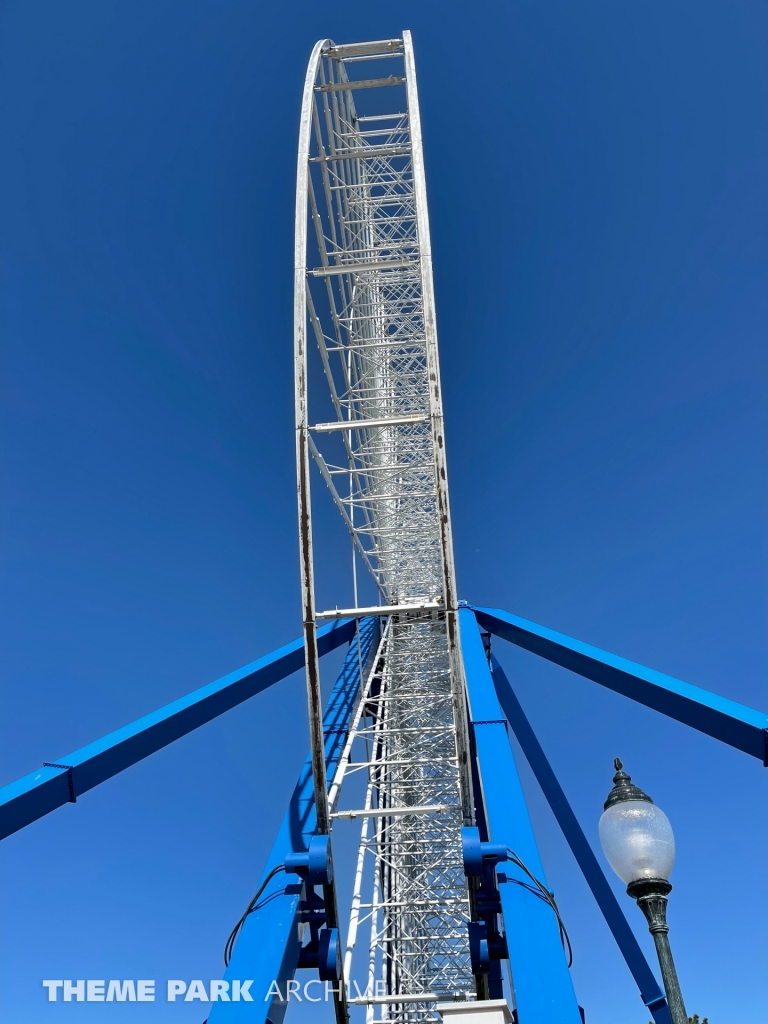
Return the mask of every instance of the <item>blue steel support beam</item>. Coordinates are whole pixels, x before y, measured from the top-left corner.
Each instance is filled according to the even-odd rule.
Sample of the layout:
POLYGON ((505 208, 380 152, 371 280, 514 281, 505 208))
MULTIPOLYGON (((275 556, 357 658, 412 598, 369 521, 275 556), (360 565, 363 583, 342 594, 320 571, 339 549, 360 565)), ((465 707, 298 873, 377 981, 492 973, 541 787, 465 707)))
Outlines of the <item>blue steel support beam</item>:
POLYGON ((478 622, 484 629, 527 650, 611 689, 755 757, 768 767, 768 715, 674 678, 606 652, 502 610, 473 607, 478 622))
MULTIPOLYGON (((490 841, 511 848, 542 883, 546 884, 536 842, 507 733, 507 725, 496 695, 489 667, 474 614, 464 607, 460 612, 461 643, 475 744, 490 841)), ((499 887, 519 1024, 581 1024, 581 1019, 555 916, 550 906, 523 886, 531 882, 518 867, 510 862, 502 866, 509 880, 499 887)))
MULTIPOLYGON (((0 840, 6 837, 103 782, 158 750, 208 722, 303 667, 304 663, 304 643, 302 638, 110 734, 7 786, 0 790, 0 840)), ((351 639, 355 633, 355 620, 343 620, 318 630, 318 648, 321 655, 330 652, 351 639)))
POLYGON ((525 714, 511 685, 496 658, 491 655, 492 678, 500 705, 519 742, 522 749, 615 939, 640 991, 641 998, 652 1014, 656 1024, 672 1024, 665 997, 610 886, 525 714))
MULTIPOLYGON (((230 1002, 215 1002, 208 1019, 209 1024, 265 1024, 267 1018, 274 1024, 281 1024, 287 1007, 285 998, 287 982, 294 979, 301 942, 299 915, 302 885, 296 876, 279 873, 267 886, 255 911, 247 918, 236 944, 232 958, 224 975, 229 987, 230 1002), (231 999, 235 980, 241 984, 251 980, 249 991, 252 1001, 231 999), (281 999, 274 990, 275 985, 279 988, 281 999)), ((323 720, 327 776, 331 779, 338 764, 348 732, 350 717, 360 690, 360 665, 365 666, 374 643, 378 640, 379 619, 366 619, 360 625, 361 649, 359 653, 357 643, 352 643, 324 714, 323 720)), ((311 756, 308 756, 262 874, 260 886, 272 870, 283 863, 287 853, 306 851, 316 825, 311 756)), ((325 998, 324 983, 317 982, 310 998, 325 998)))

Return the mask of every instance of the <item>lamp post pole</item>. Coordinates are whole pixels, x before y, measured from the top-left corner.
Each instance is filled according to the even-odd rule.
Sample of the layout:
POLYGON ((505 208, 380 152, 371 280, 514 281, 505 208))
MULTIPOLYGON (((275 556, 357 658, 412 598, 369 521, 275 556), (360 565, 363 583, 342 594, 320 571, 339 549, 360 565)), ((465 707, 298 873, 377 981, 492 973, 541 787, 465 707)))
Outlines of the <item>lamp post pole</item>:
POLYGON ((654 940, 671 1017, 674 1024, 689 1024, 668 936, 669 930, 666 918, 667 896, 673 887, 665 879, 638 879, 628 885, 627 892, 637 903, 645 917, 654 940))
POLYGON ((616 770, 613 780, 614 785, 605 803, 599 827, 601 844, 611 866, 627 886, 627 894, 635 899, 646 919, 655 944, 668 1004, 673 1024, 689 1024, 669 940, 666 915, 668 895, 672 888, 668 878, 674 863, 675 846, 671 826, 666 816, 640 788, 632 784, 630 776, 623 772, 622 762, 617 757, 613 763, 616 770))

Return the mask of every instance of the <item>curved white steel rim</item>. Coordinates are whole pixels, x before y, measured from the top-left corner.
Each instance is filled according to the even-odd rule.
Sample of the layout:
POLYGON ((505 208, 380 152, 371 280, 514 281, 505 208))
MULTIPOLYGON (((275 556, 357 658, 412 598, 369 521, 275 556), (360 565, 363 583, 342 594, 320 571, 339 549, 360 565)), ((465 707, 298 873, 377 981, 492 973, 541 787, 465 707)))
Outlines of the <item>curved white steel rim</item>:
POLYGON ((326 39, 314 46, 304 85, 297 170, 294 319, 297 480, 307 683, 319 829, 330 832, 332 821, 326 793, 316 636, 309 457, 314 460, 352 538, 354 612, 359 609, 357 565, 368 570, 386 626, 332 789, 334 807, 345 777, 360 770, 366 773, 366 807, 354 812, 334 811, 337 830, 357 816, 362 822, 352 905, 345 949, 345 977, 366 1009, 366 1021, 409 1022, 437 1019, 434 1000, 475 995, 466 930, 471 906, 462 864, 461 826, 472 822, 465 694, 460 653, 425 174, 414 55, 409 32, 403 38, 338 46, 326 39), (309 396, 309 337, 317 348, 327 388, 309 396), (311 424, 309 399, 323 411, 316 430, 311 424))

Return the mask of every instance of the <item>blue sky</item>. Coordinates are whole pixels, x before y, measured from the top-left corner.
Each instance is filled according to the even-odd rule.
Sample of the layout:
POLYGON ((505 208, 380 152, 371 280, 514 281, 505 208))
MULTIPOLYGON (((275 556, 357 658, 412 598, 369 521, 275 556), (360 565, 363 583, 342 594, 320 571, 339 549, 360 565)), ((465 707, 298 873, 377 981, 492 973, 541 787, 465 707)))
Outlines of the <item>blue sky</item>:
MULTIPOLYGON (((758 0, 537 2, 258 4, 237 0, 112 2, 7 0, 0 11, 2 442, 0 525, 3 714, 0 781, 8 782, 296 637, 300 632, 292 436, 291 246, 297 120, 305 65, 314 40, 384 38, 412 29, 420 78, 459 587, 463 598, 501 607, 755 707, 768 709, 766 629, 766 139, 768 9, 758 0)), ((41 978, 220 978, 222 944, 252 892, 307 748, 303 680, 296 676, 3 843, 2 1017, 16 1022, 202 1021, 204 1006, 46 1004, 41 978)), ((672 939, 688 1009, 718 1024, 764 1024, 767 1001, 766 774, 756 761, 497 641, 499 653, 592 842, 616 757, 669 814, 679 843, 670 908, 672 939)), ((556 826, 522 766, 544 862, 574 943, 573 978, 589 1024, 646 1024, 647 1015, 556 826)), ((347 593, 346 568, 325 557, 324 593, 347 593)), ((643 922, 616 884, 648 956, 653 953, 643 922)))

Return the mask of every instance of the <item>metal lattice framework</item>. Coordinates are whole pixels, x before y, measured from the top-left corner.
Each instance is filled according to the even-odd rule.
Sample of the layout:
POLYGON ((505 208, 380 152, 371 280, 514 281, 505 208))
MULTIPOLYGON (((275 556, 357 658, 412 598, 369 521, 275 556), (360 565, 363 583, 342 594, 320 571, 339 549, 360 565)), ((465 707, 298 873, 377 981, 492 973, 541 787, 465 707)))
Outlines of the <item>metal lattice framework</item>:
POLYGON ((472 822, 464 685, 456 626, 456 606, 426 197, 414 59, 409 33, 401 39, 343 46, 321 41, 314 50, 306 79, 299 158, 296 233, 296 360, 299 491, 310 719, 318 683, 313 665, 312 640, 318 618, 350 614, 350 610, 317 613, 314 604, 308 464, 312 455, 353 539, 353 567, 360 560, 370 572, 381 599, 373 612, 388 616, 384 639, 332 788, 332 804, 350 767, 348 754, 356 740, 366 748, 367 794, 346 950, 346 979, 355 978, 352 962, 361 925, 369 926, 366 1002, 369 1024, 379 1003, 382 1021, 415 1021, 431 1016, 435 997, 475 995, 467 935, 471 901, 462 865, 461 826, 472 822), (308 418, 306 334, 317 344, 335 420, 310 425, 308 418), (307 243, 307 224, 313 224, 316 249, 307 243), (364 899, 366 879, 372 894, 364 899))
MULTIPOLYGON (((508 1018, 507 996, 523 1024, 580 1024, 583 1020, 564 952, 564 926, 547 883, 506 727, 515 735, 634 979, 642 1002, 656 1024, 685 1024, 688 1019, 666 942, 659 952, 667 995, 659 985, 511 684, 490 648, 491 634, 768 764, 768 715, 499 609, 456 604, 426 193, 415 69, 410 34, 402 39, 338 46, 325 39, 315 46, 305 80, 298 158, 294 306, 298 500, 304 636, 43 767, 0 790, 0 839, 13 834, 306 666, 311 746, 253 896, 226 944, 224 980, 211 982, 209 1024, 281 1024, 298 989, 297 970, 318 970, 302 991, 324 982, 332 991, 337 1024, 349 1024, 348 1002, 365 1007, 366 1024, 417 1024, 466 1016, 463 1001, 476 995, 482 1020, 508 1018), (353 609, 316 612, 309 469, 313 457, 352 537, 353 609), (362 820, 343 962, 329 832, 342 819, 362 820), (319 677, 319 657, 350 644, 324 712, 319 677), (310 425, 308 382, 324 373, 328 388, 320 390, 330 421, 310 425), (379 605, 359 607, 356 567, 368 568, 379 605), (319 349, 318 374, 310 373, 307 338, 319 349), (362 788, 364 807, 341 807, 362 788), (466 711, 472 705, 471 750, 466 711), (501 963, 511 967, 506 988, 501 963)), ((46 979, 49 1002, 73 982, 46 979)), ((647 889, 642 899, 665 899, 669 883, 666 888, 647 889)))
MULTIPOLYGON (((383 1020, 418 1020, 431 1013, 430 999, 411 1003, 386 1003, 384 999, 404 994, 413 996, 424 993, 439 997, 475 994, 467 946, 468 898, 458 837, 461 826, 454 720, 448 679, 449 671, 443 624, 428 617, 392 617, 382 647, 377 674, 371 678, 366 701, 349 739, 364 741, 365 756, 352 766, 344 759, 337 776, 364 771, 368 776, 345 958, 345 977, 357 980, 352 961, 361 925, 369 925, 364 1003, 374 994, 382 994, 383 1020), (373 863, 369 870, 370 898, 364 898, 363 887, 367 859, 373 863)), ((374 1020, 374 1003, 367 1001, 367 1022, 374 1020)))

